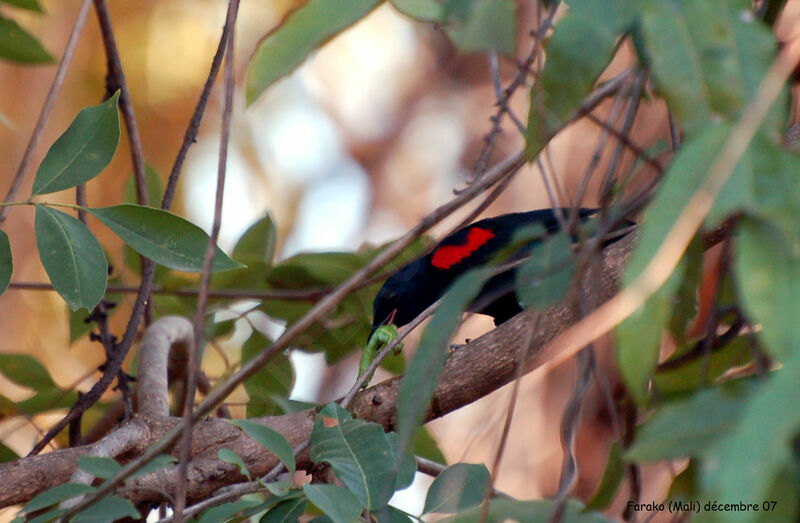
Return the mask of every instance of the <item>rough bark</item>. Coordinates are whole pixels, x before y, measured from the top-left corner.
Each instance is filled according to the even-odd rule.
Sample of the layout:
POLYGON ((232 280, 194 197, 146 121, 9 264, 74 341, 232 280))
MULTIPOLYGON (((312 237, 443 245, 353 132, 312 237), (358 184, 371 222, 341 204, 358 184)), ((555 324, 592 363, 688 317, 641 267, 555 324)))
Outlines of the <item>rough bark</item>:
MULTIPOLYGON (((542 312, 527 311, 453 352, 447 362, 426 418, 430 420, 444 415, 487 395, 516 378, 521 341, 531 337, 531 344, 524 370, 529 372, 549 362, 549 355, 541 350, 547 343, 577 321, 576 308, 567 301, 542 312)), ((187 497, 190 502, 206 498, 219 488, 243 480, 235 466, 217 459, 218 449, 227 448, 239 453, 253 476, 262 476, 278 464, 278 460, 228 421, 210 417, 195 425, 188 476, 187 497)), ((0 466, 0 472, 5 488, 0 491, 0 507, 26 502, 41 491, 68 481, 75 471, 78 458, 93 451, 92 444, 18 459, 0 466)), ((181 421, 176 417, 141 415, 123 424, 97 443, 108 445, 107 438, 122 438, 124 445, 116 442, 116 448, 124 447, 128 451, 116 458, 123 463, 138 456, 181 421)), ((614 295, 622 268, 630 253, 636 235, 630 235, 604 249, 599 279, 585 277, 580 292, 593 297, 590 302, 599 304, 614 295)), ((401 378, 397 377, 364 390, 354 400, 351 410, 360 418, 380 424, 388 430, 395 426, 395 406, 401 378)), ((127 482, 122 494, 135 502, 164 501, 164 493, 174 493, 177 467, 173 466, 127 482)), ((300 413, 254 419, 283 434, 292 446, 298 445, 310 435, 316 413, 311 409, 300 413)), ((307 451, 298 456, 298 468, 308 470, 311 464, 307 451)))

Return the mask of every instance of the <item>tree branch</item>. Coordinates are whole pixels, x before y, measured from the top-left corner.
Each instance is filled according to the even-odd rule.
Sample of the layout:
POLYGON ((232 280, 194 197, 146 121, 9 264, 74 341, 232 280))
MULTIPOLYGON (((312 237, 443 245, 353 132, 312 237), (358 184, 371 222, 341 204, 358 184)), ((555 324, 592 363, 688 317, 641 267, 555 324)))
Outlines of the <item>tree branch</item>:
MULTIPOLYGON (((473 402, 512 381, 517 375, 519 340, 530 336, 532 341, 524 371, 529 372, 548 363, 550 355, 542 350, 549 341, 576 322, 578 317, 568 299, 561 304, 540 312, 525 312, 456 351, 450 356, 425 420, 437 418, 473 402)), ((222 487, 245 480, 235 466, 217 460, 217 450, 227 447, 240 455, 253 476, 262 476, 278 464, 278 459, 230 423, 220 419, 204 419, 195 426, 191 447, 191 461, 188 468, 187 498, 189 502, 206 498, 222 487)), ((0 507, 23 503, 45 489, 68 481, 76 469, 78 457, 91 454, 93 445, 55 451, 42 456, 28 456, 0 466, 0 475, 11 488, 0 491, 0 507)), ((181 418, 141 415, 125 423, 96 444, 111 447, 110 438, 128 438, 132 431, 139 435, 127 453, 117 457, 122 462, 133 460, 179 425, 181 418)), ((352 410, 357 417, 380 424, 389 431, 396 424, 395 404, 401 378, 397 377, 360 392, 354 399, 352 410)), ((632 248, 635 235, 631 234, 605 249, 599 279, 583 278, 581 293, 598 291, 597 303, 602 303, 615 293, 617 280, 632 248)), ((124 495, 136 503, 163 500, 162 492, 175 493, 178 466, 171 466, 159 471, 127 481, 124 495)), ((282 433, 293 447, 301 443, 310 435, 315 415, 314 409, 298 413, 253 419, 282 433)), ((312 464, 307 451, 298 455, 298 468, 308 470, 312 464)))

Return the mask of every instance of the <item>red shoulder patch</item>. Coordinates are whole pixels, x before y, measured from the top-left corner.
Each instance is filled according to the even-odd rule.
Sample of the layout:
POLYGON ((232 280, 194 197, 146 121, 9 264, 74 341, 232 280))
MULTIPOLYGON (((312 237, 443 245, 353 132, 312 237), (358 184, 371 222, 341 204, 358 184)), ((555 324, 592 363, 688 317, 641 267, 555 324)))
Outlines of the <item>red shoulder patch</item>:
POLYGON ((467 258, 496 235, 490 230, 475 227, 469 230, 465 243, 458 245, 450 245, 442 246, 435 250, 432 257, 432 265, 437 268, 442 269, 448 269, 467 258))

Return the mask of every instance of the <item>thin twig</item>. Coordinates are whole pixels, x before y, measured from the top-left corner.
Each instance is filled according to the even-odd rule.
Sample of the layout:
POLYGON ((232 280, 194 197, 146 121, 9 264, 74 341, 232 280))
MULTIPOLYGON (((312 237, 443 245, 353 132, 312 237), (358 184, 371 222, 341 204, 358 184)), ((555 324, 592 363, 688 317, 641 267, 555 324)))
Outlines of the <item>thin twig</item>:
POLYGON ((107 96, 111 96, 116 90, 120 90, 119 104, 126 127, 133 166, 134 170, 137 201, 140 205, 148 205, 148 196, 143 149, 134 110, 120 57, 106 0, 94 0, 95 9, 100 27, 106 53, 108 76, 107 96))
POLYGON ((639 276, 626 288, 587 316, 549 342, 542 350, 553 355, 548 366, 558 366, 586 345, 609 331, 633 313, 664 283, 680 260, 686 248, 710 210, 717 195, 730 176, 800 57, 800 39, 796 39, 781 51, 732 131, 721 152, 717 155, 701 185, 687 203, 663 241, 639 276))
MULTIPOLYGON (((38 119, 22 157, 11 185, 3 201, 10 202, 15 198, 22 184, 30 162, 43 133, 63 84, 66 74, 75 52, 79 38, 86 21, 91 0, 84 0, 81 5, 71 32, 38 119)), ((1 207, 0 212, 0 225, 2 225, 7 217, 10 207, 1 207)))
MULTIPOLYGON (((294 338, 332 310, 367 278, 390 261, 421 235, 453 212, 520 168, 524 162, 524 152, 518 151, 496 165, 480 180, 449 202, 439 207, 425 217, 411 230, 379 254, 369 263, 357 271, 333 292, 321 300, 301 318, 286 329, 282 335, 270 346, 250 360, 238 371, 217 387, 194 411, 192 417, 195 421, 209 412, 219 403, 223 401, 240 383, 255 373, 275 355, 286 349, 294 338)), ((152 446, 143 454, 123 467, 114 477, 110 478, 83 502, 72 509, 63 517, 68 517, 92 504, 118 486, 132 473, 172 446, 181 434, 186 418, 156 444, 152 446)))
POLYGON ((188 466, 191 456, 191 441, 195 419, 192 415, 204 343, 205 319, 212 268, 217 240, 221 226, 221 220, 233 108, 234 80, 234 52, 235 26, 240 0, 231 0, 228 7, 228 16, 231 28, 228 34, 225 53, 224 86, 224 98, 215 203, 211 233, 207 242, 200 288, 197 300, 197 308, 194 319, 194 338, 189 356, 185 401, 183 408, 184 425, 181 440, 174 510, 174 521, 182 522, 186 499, 187 474, 188 466))
MULTIPOLYGON (((40 442, 35 445, 30 454, 36 454, 65 427, 84 412, 88 405, 94 404, 107 389, 121 368, 123 362, 138 332, 138 328, 150 298, 155 272, 155 263, 143 257, 141 281, 130 317, 121 341, 115 346, 114 357, 108 362, 100 379, 81 399, 62 420, 52 427, 40 442)), ((200 122, 204 113, 207 102, 207 96, 201 97, 189 127, 186 132, 183 143, 173 166, 173 173, 179 172, 189 146, 194 142, 200 122)), ((206 85, 209 91, 221 63, 222 55, 218 48, 218 56, 215 55, 206 85)), ((166 193, 162 202, 162 209, 168 209, 174 197, 174 193, 166 193)), ((229 25, 226 20, 220 44, 220 49, 224 49, 224 43, 229 32, 229 25)))

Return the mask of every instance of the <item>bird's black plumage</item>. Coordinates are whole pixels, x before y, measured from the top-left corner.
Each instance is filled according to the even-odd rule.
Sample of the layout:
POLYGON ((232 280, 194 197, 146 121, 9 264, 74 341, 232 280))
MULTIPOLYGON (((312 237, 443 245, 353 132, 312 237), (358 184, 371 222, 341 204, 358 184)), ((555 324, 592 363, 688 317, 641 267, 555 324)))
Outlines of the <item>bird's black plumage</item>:
MULTIPOLYGON (((487 263, 499 252, 511 242, 516 232, 522 227, 537 224, 541 225, 549 235, 559 231, 559 223, 551 208, 527 212, 507 214, 481 220, 464 227, 446 237, 428 254, 402 267, 386 281, 374 300, 373 306, 374 318, 372 331, 382 324, 391 323, 400 326, 408 323, 443 295, 458 277, 466 271, 487 263)), ((522 311, 514 291, 515 269, 500 273, 488 280, 470 307, 469 311, 492 316, 497 326, 522 311)), ((595 214, 597 210, 582 208, 578 214, 583 221, 595 214)), ((515 256, 525 254, 530 248, 541 240, 534 240, 515 256)), ((569 209, 561 209, 568 216, 569 209)))

